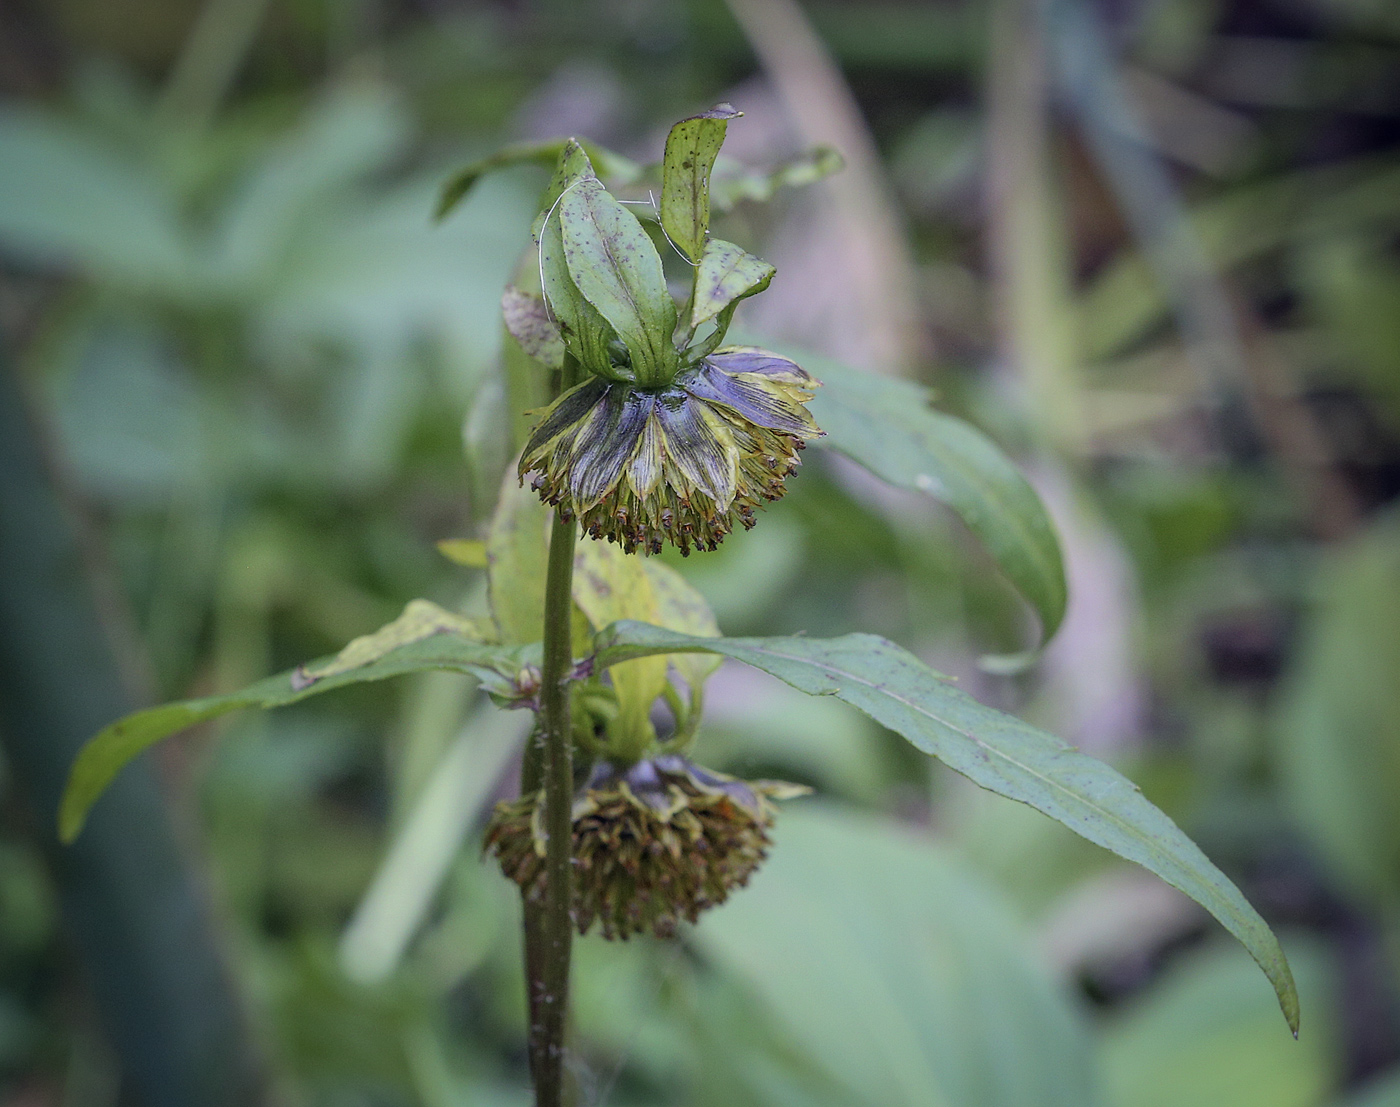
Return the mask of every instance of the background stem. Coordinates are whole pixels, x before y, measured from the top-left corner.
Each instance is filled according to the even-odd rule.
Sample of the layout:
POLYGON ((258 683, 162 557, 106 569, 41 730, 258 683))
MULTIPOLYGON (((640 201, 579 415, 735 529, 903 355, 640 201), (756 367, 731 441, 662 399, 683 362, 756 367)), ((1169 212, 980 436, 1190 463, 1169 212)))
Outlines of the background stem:
MULTIPOLYGON (((577 524, 556 514, 552 528, 546 584, 540 717, 522 766, 522 794, 544 790, 544 823, 547 840, 544 903, 524 897, 524 936, 529 1022, 529 1054, 537 1107, 560 1107, 564 1102, 564 1051, 572 935, 572 727, 568 676, 572 661, 572 573, 577 524)), ((560 392, 574 384, 576 364, 568 357, 560 381, 560 392)))

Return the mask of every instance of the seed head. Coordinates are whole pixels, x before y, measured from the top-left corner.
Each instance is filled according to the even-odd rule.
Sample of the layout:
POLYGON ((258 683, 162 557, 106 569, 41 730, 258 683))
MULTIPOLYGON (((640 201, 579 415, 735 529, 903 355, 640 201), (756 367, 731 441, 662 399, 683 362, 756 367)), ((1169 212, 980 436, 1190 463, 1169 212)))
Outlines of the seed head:
MULTIPOLYGON (((703 768, 671 753, 638 762, 625 769, 601 763, 573 805, 573 918, 581 935, 599 921, 604 937, 622 939, 648 930, 660 937, 672 936, 681 917, 694 923, 702 911, 725 901, 733 888, 742 887, 766 855, 774 812, 771 800, 804 793, 805 788, 771 781, 746 782, 703 768)), ((486 829, 485 850, 495 854, 505 874, 532 897, 543 899, 545 842, 539 793, 498 805, 486 829)))

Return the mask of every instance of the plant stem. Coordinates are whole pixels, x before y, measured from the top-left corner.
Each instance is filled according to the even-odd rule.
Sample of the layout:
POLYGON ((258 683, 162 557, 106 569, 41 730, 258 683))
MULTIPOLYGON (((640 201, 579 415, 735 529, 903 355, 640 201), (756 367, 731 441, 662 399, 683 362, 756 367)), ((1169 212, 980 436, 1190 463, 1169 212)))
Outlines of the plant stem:
MULTIPOLYGON (((562 1107, 564 1100, 564 1051, 572 935, 572 729, 569 676, 572 665, 572 570, 577 526, 572 517, 566 521, 556 514, 552 528, 546 583, 541 682, 541 713, 522 768, 522 793, 543 790, 546 844, 544 904, 524 898, 524 934, 529 1020, 529 1055, 537 1107, 562 1107)), ((575 367, 568 358, 561 380, 561 391, 571 386, 575 367)))

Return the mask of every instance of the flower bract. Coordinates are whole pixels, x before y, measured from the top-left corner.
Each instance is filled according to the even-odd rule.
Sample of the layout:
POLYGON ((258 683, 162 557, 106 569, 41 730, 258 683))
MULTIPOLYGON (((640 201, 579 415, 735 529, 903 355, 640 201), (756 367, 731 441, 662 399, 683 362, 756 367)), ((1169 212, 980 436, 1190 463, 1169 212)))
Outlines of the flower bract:
POLYGON ((525 448, 519 469, 545 501, 578 520, 591 536, 621 543, 627 551, 659 552, 667 540, 687 554, 692 547, 713 551, 737 523, 752 527, 755 507, 781 497, 807 440, 822 435, 805 405, 820 384, 791 360, 755 347, 731 347, 716 351, 677 375, 669 385, 655 389, 593 376, 558 398, 544 413, 525 448))

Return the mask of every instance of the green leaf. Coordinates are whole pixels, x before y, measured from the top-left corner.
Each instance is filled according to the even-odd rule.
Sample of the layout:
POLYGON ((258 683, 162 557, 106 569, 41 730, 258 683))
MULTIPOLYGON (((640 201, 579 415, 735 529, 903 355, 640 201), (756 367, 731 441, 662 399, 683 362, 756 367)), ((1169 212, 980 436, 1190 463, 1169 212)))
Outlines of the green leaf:
POLYGON ((722 104, 699 115, 682 120, 673 126, 667 138, 663 160, 660 211, 661 224, 673 244, 692 262, 699 261, 705 248, 710 216, 709 181, 711 170, 723 142, 729 121, 743 114, 727 104, 722 104))
POLYGON ((1320 602, 1287 675, 1275 722, 1280 768, 1285 794, 1301 829, 1328 866, 1328 872, 1358 898, 1382 910, 1400 905, 1400 718, 1400 540, 1400 516, 1389 512, 1323 562, 1319 570, 1320 602))
POLYGON ((1382 1075, 1366 1084, 1359 1092, 1345 1100, 1339 1107, 1400 1107, 1400 1067, 1392 1066, 1382 1075))
POLYGON ((636 180, 641 174, 641 168, 628 159, 594 143, 566 138, 557 138, 540 142, 519 143, 504 148, 496 153, 472 163, 454 173, 442 188, 435 212, 435 218, 441 220, 460 202, 483 175, 492 171, 524 164, 532 164, 548 167, 556 164, 564 150, 572 143, 585 152, 598 173, 612 185, 624 185, 636 180))
POLYGON ((626 344, 637 380, 645 385, 670 381, 679 363, 672 339, 678 312, 665 283, 660 257, 640 222, 594 179, 582 179, 568 190, 559 201, 559 219, 568 271, 582 296, 610 323, 626 344))
MULTIPOLYGON (((712 238, 706 245, 697 270, 690 325, 692 330, 727 311, 732 314, 732 307, 739 301, 767 289, 776 271, 772 265, 746 252, 735 244, 712 238)), ((725 327, 721 327, 718 333, 721 341, 725 327)))
POLYGON ((190 726, 245 708, 275 708, 346 686, 427 670, 445 670, 512 678, 528 660, 527 652, 467 638, 443 626, 418 637, 405 637, 405 618, 420 623, 425 601, 413 601, 402 618, 380 632, 375 647, 365 645, 374 635, 352 642, 340 656, 265 679, 235 693, 166 704, 131 714, 103 729, 83 747, 72 768, 59 811, 59 835, 64 842, 72 842, 81 831, 88 812, 122 767, 155 742, 190 726), (359 663, 347 668, 346 653, 356 649, 359 663))
POLYGON ((508 285, 503 295, 501 303, 503 320, 506 328, 530 357, 552 370, 562 369, 565 350, 563 338, 558 327, 550 317, 544 299, 508 285))
MULTIPOLYGON (((953 509, 994 558, 1004 574, 1036 612, 1041 623, 1041 646, 1053 636, 1062 621, 1067 601, 1067 587, 1059 544, 1052 522, 1038 496, 1012 462, 985 436, 963 421, 932 409, 927 389, 906 381, 859 372, 809 354, 788 354, 824 383, 808 407, 827 436, 817 444, 837 450, 893 485, 926 493, 953 509)), ((1034 657, 1030 655, 983 660, 986 665, 1004 670, 1018 668, 1034 657)))
MULTIPOLYGON (((636 619, 646 622, 660 622, 660 611, 641 557, 626 555, 617 545, 581 536, 575 548, 572 599, 596 631, 617 620, 636 619)), ((667 681, 667 658, 654 656, 620 664, 611 673, 618 706, 617 719, 610 725, 611 736, 629 750, 643 751, 650 747, 657 736, 649 718, 653 704, 663 692, 667 681)))
POLYGON ((643 623, 619 623, 598 635, 598 667, 649 654, 693 650, 723 654, 769 673, 809 694, 834 696, 854 706, 984 788, 1032 806, 1095 843, 1148 869, 1201 904, 1243 943, 1272 982, 1289 1025, 1296 1035, 1299 1015, 1297 994, 1284 953, 1267 925, 1240 892, 1166 815, 1146 800, 1133 783, 1103 763, 1079 753, 1058 738, 978 703, 902 648, 874 635, 852 634, 833 639, 786 638, 712 639, 685 636, 643 623))
POLYGON ((1220 943, 1199 947, 1174 960, 1146 992, 1130 1000, 1107 1021, 1100 1038, 1107 1098, 1118 1107, 1197 1107, 1208 1104, 1235 1107, 1311 1107, 1328 1102, 1341 1069, 1336 1030, 1336 971, 1325 947, 1304 935, 1286 938, 1289 957, 1310 1012, 1309 1033, 1296 1043, 1278 1032, 1271 996, 1241 949, 1220 943))
POLYGON ((741 164, 722 157, 717 160, 710 178, 710 202, 712 213, 726 213, 743 200, 762 204, 769 201, 779 189, 801 187, 815 183, 844 167, 844 159, 834 148, 819 145, 766 172, 751 170, 741 164))
POLYGON ((434 545, 443 556, 457 564, 468 568, 479 569, 487 569, 488 562, 485 542, 478 539, 442 539, 434 545))
MULTIPOLYGON (((720 637, 720 632, 715 616, 706 600, 678 571, 652 558, 638 558, 649 581, 656 601, 658 616, 653 623, 675 631, 701 637, 720 637)), ((680 654, 667 658, 695 694, 722 663, 722 657, 697 654, 680 654)))
POLYGON ((570 143, 565 146, 545 197, 545 207, 533 231, 538 251, 539 272, 543 294, 568 350, 589 370, 598 372, 610 365, 609 343, 617 336, 613 328, 577 287, 567 265, 560 208, 564 196, 585 181, 596 181, 589 159, 578 144, 570 143))
MULTIPOLYGON (((785 807, 776 825, 777 847, 745 891, 698 924, 692 939, 715 964, 756 991, 826 1095, 819 1100, 851 1107, 1098 1107, 1095 1051, 1083 1017, 1045 970, 1008 908, 950 850, 896 822, 806 801, 785 807)), ((744 1051, 729 1064, 752 1065, 752 1034, 734 1044, 744 1051)), ((780 1101, 812 1103, 810 1095, 780 1101)), ((745 1102, 781 1102, 766 1097, 745 1102)))

